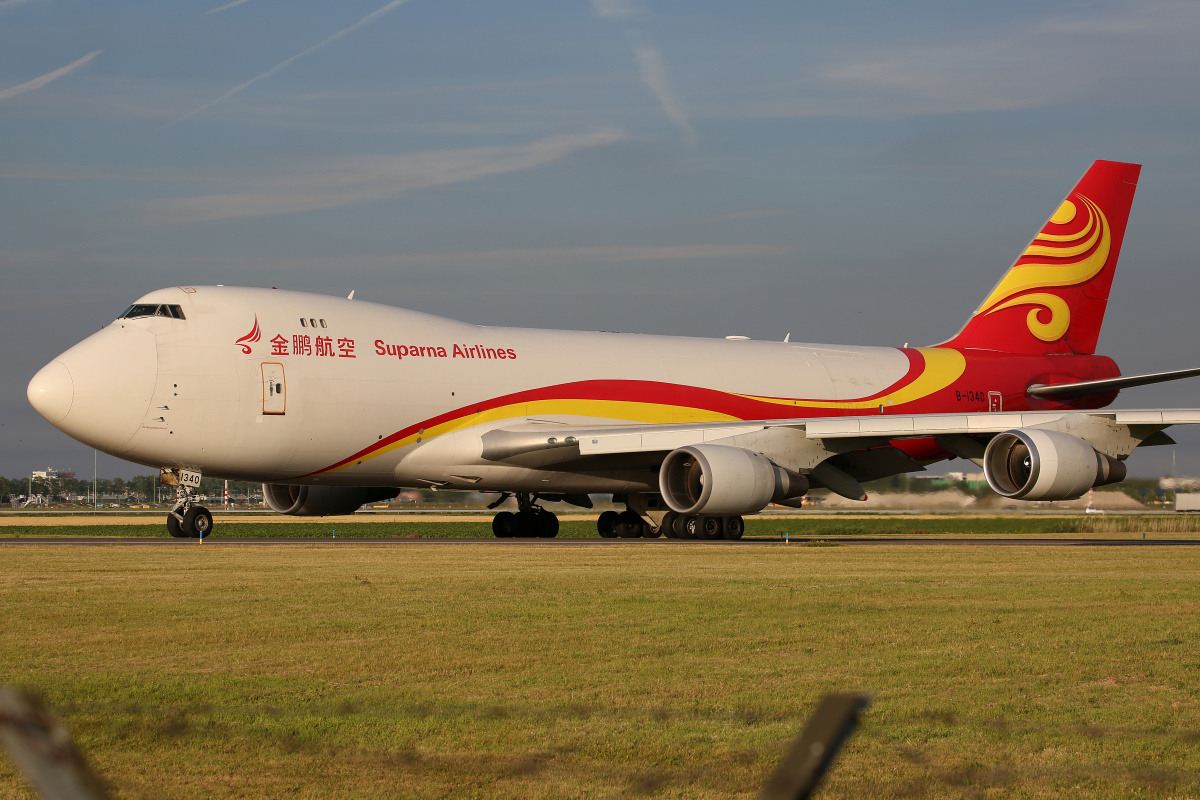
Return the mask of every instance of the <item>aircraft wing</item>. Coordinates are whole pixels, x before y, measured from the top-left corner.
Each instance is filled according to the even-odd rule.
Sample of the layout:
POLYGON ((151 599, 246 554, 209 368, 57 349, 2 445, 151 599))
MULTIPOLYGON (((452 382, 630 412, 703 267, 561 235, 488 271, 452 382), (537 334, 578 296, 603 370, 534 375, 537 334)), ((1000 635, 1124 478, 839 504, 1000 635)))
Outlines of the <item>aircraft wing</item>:
POLYGON ((823 486, 851 498, 865 497, 859 482, 925 469, 918 454, 905 451, 903 439, 931 439, 943 450, 981 465, 987 443, 993 436, 1011 430, 1055 431, 1083 441, 1108 458, 1121 461, 1137 447, 1175 443, 1162 430, 1174 424, 1200 424, 1200 409, 1067 410, 911 415, 881 415, 718 422, 695 424, 628 424, 581 426, 548 420, 530 420, 524 424, 494 429, 482 435, 484 460, 542 469, 586 472, 601 466, 653 466, 677 448, 701 445, 723 445, 760 453, 779 466, 807 475, 813 486, 823 486))
POLYGON ((1180 424, 1200 424, 1200 409, 1082 410, 1069 409, 1048 411, 986 412, 960 414, 884 415, 778 419, 687 424, 647 424, 576 426, 546 420, 493 430, 483 435, 485 459, 500 461, 531 452, 561 453, 561 460, 594 455, 670 451, 683 446, 716 442, 781 428, 801 432, 807 440, 859 440, 864 449, 891 440, 959 435, 986 436, 1016 428, 1041 427, 1083 418, 1124 426, 1163 428, 1180 424))

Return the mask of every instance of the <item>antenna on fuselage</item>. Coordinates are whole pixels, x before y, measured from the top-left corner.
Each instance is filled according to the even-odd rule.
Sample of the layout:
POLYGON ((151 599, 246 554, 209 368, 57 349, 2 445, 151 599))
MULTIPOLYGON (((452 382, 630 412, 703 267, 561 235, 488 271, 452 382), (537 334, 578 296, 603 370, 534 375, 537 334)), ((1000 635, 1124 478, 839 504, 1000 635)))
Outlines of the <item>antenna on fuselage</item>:
POLYGON ((355 292, 356 291, 352 290, 347 297, 348 300, 353 300, 355 292))

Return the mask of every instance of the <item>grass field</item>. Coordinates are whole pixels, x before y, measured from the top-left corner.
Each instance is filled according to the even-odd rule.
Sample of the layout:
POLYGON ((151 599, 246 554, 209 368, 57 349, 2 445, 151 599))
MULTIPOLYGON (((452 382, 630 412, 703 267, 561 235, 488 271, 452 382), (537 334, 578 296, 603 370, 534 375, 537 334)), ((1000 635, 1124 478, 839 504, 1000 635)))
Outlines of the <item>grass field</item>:
MULTIPOLYGON (((785 518, 761 515, 746 518, 746 537, 826 537, 894 535, 901 536, 984 536, 1005 535, 1141 537, 1141 533, 1164 538, 1196 538, 1200 533, 1200 515, 1162 515, 1052 516, 1011 514, 990 516, 939 515, 901 516, 832 516, 785 518)), ((335 534, 343 538, 477 538, 493 536, 489 522, 478 519, 467 521, 449 515, 437 521, 377 522, 367 515, 351 519, 303 521, 293 519, 227 522, 217 517, 213 537, 218 538, 329 538, 335 534)), ((167 537, 165 526, 158 516, 139 520, 139 524, 113 524, 91 525, 89 516, 61 517, 40 517, 26 524, 21 517, 1 520, 0 537, 43 536, 167 537)), ((564 520, 560 526, 560 538, 598 538, 594 520, 564 520)))
MULTIPOLYGON (((823 691, 866 689, 875 703, 830 776, 826 797, 1199 797, 1200 786, 1200 552, 1173 548, 812 547, 799 544, 734 548, 697 545, 587 548, 462 546, 377 548, 315 545, 301 548, 6 548, 0 555, 0 681, 36 689, 63 715, 91 760, 124 797, 354 798, 383 797, 754 797, 823 691)), ((0 761, 0 799, 32 796, 0 761)))

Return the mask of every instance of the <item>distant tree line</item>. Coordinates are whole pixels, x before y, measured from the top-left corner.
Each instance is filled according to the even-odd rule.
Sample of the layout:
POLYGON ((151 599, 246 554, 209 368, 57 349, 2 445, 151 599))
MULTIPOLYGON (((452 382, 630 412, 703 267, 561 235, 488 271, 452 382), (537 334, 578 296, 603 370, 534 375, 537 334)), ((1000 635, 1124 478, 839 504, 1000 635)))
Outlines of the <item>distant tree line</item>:
MULTIPOLYGON (((953 481, 948 478, 918 478, 914 476, 902 474, 862 484, 869 494, 892 493, 902 492, 917 494, 927 494, 952 488, 979 499, 995 494, 985 481, 953 481)), ((1174 491, 1160 489, 1160 478, 1130 478, 1121 482, 1096 488, 1096 492, 1121 492, 1141 502, 1174 498, 1174 491)))
MULTIPOLYGON (((91 497, 93 489, 92 479, 77 477, 37 478, 12 478, 0 477, 0 501, 7 501, 30 494, 62 498, 70 497, 72 501, 91 497)), ((153 501, 157 493, 159 499, 165 501, 173 497, 175 488, 159 485, 157 475, 140 475, 127 480, 121 478, 97 479, 95 486, 96 492, 100 497, 113 499, 117 498, 143 502, 153 501)), ((261 482, 229 481, 230 498, 261 497, 261 482)), ((220 499, 223 494, 225 481, 206 477, 201 483, 200 494, 220 499)))

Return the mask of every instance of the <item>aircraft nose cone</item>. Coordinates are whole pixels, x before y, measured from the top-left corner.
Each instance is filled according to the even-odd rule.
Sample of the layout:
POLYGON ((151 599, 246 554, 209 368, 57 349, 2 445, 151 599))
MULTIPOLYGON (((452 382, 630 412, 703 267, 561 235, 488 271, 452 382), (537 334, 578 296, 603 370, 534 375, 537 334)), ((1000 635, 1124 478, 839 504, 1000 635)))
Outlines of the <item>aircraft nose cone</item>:
POLYGON ((28 400, 38 413, 52 423, 61 422, 68 414, 72 406, 74 398, 74 384, 71 374, 63 363, 56 360, 43 367, 32 379, 27 389, 28 400))

